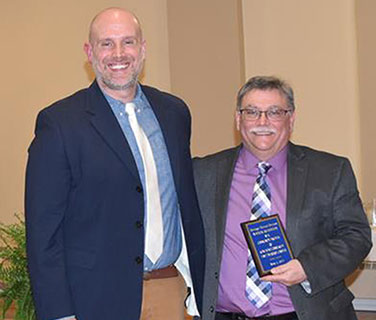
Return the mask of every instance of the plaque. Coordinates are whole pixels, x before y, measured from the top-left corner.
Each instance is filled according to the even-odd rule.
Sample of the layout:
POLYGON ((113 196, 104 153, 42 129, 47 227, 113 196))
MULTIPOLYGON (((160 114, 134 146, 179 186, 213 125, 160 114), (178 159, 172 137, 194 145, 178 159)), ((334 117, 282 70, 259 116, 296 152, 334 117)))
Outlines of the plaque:
POLYGON ((271 274, 271 269, 278 266, 286 263, 293 259, 293 254, 284 229, 278 215, 274 214, 267 217, 241 223, 241 226, 243 231, 260 277, 271 274))

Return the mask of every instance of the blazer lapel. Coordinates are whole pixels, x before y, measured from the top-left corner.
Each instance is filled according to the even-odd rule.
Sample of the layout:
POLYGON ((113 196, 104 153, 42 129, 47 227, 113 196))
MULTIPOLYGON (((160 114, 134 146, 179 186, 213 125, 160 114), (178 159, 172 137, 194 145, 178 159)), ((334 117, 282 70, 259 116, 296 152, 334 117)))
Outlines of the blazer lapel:
POLYGON ((289 143, 287 170, 287 196, 286 219, 286 229, 290 242, 294 243, 294 236, 296 233, 297 223, 302 210, 302 208, 304 197, 307 173, 308 171, 308 163, 305 159, 305 155, 303 151, 297 146, 291 143, 289 143))
POLYGON ((132 152, 120 126, 107 101, 101 91, 96 81, 88 88, 89 96, 87 104, 87 111, 90 116, 90 120, 93 126, 112 150, 138 180, 139 176, 136 164, 134 160, 132 152))
POLYGON ((219 259, 222 257, 222 253, 225 229, 226 225, 227 210, 228 206, 229 196, 234 169, 239 155, 240 150, 240 146, 233 149, 229 157, 223 158, 218 162, 216 169, 215 211, 215 217, 216 227, 218 255, 219 259))

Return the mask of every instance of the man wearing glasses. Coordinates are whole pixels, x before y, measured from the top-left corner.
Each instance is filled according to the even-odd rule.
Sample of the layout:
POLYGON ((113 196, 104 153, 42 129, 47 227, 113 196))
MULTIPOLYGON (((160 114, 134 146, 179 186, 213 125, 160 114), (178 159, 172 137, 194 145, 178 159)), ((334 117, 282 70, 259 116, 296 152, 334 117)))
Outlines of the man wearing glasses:
POLYGON ((293 129, 295 114, 293 91, 287 83, 275 77, 253 77, 239 90, 235 116, 236 126, 241 135, 242 145, 194 161, 195 180, 206 233, 206 245, 207 257, 203 312, 203 319, 225 320, 229 319, 310 320, 357 319, 352 304, 353 296, 344 283, 344 278, 356 268, 371 248, 370 229, 359 198, 355 178, 350 164, 347 159, 288 142, 293 129), (260 278, 257 272, 239 223, 264 217, 277 213, 287 234, 295 258, 290 261, 271 270, 272 274, 260 278))

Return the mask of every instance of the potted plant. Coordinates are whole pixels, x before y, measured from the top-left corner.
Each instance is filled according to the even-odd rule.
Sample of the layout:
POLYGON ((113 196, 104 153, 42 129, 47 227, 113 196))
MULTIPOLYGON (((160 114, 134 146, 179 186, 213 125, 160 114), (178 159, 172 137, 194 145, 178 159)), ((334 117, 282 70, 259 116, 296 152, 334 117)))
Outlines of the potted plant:
POLYGON ((25 224, 19 215, 15 215, 17 219, 16 223, 7 225, 0 223, 0 282, 1 286, 0 293, 2 319, 4 319, 6 313, 13 303, 15 309, 14 320, 36 320, 35 310, 32 298, 30 282, 27 268, 26 249, 25 224))

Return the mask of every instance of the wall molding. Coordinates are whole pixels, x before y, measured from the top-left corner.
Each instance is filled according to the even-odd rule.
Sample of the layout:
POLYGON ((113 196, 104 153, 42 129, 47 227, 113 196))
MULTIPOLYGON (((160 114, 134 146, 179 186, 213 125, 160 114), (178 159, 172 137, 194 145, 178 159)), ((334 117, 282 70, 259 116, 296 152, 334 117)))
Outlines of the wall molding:
POLYGON ((371 299, 355 298, 353 302, 353 305, 356 311, 376 311, 376 299, 371 299))

